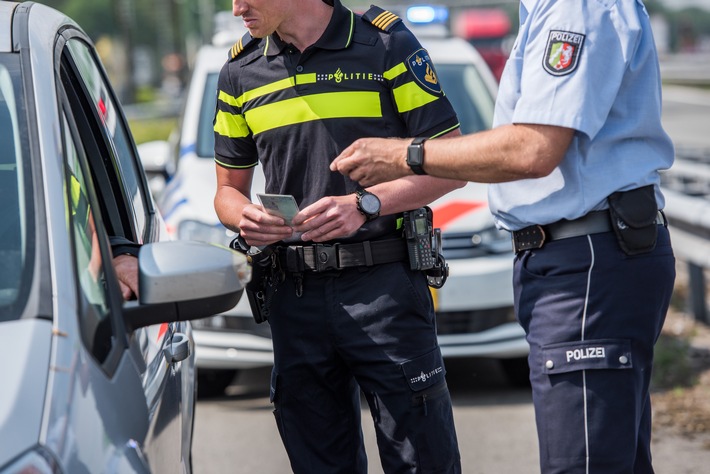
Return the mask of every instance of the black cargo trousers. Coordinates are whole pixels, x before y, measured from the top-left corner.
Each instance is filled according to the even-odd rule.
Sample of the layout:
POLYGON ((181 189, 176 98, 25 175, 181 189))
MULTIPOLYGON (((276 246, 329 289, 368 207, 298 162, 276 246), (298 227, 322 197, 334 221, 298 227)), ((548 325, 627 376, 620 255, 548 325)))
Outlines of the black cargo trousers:
POLYGON ((445 378, 445 370, 436 335, 435 315, 431 296, 423 273, 410 271, 407 261, 315 273, 302 273, 302 295, 297 297, 298 275, 287 273, 274 298, 269 321, 272 331, 275 359, 271 383, 271 397, 278 428, 295 474, 366 473, 367 464, 360 421, 360 388, 366 397, 374 422, 381 461, 386 473, 461 473, 461 468, 450 397, 445 378))

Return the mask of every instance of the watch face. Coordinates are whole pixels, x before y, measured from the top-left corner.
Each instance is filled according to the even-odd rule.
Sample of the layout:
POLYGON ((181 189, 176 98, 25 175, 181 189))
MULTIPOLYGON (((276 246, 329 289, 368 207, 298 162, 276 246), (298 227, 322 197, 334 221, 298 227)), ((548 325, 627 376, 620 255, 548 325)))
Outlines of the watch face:
POLYGON ((407 164, 411 166, 421 166, 423 161, 423 154, 422 145, 411 145, 408 147, 407 160, 407 164))
POLYGON ((375 214, 379 213, 380 209, 380 202, 378 198, 374 194, 368 193, 364 193, 360 199, 360 205, 362 210, 367 214, 375 214))

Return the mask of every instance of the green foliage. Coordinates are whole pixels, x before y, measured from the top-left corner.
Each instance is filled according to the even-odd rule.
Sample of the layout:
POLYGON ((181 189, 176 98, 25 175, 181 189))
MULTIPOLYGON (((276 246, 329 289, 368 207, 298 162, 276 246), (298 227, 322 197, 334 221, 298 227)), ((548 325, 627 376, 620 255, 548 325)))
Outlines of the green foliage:
POLYGON ((666 334, 662 334, 655 347, 654 364, 652 375, 652 387, 656 389, 671 389, 681 387, 690 387, 695 383, 696 375, 689 358, 690 346, 689 340, 685 337, 674 337, 666 334))
POLYGON ((177 118, 154 118, 152 119, 137 119, 129 120, 129 126, 135 140, 136 144, 139 144, 155 140, 167 140, 171 132, 177 125, 177 118))
POLYGON ((65 14, 77 22, 91 38, 95 40, 102 34, 113 35, 118 34, 118 22, 116 21, 114 4, 119 3, 113 0, 37 0, 37 3, 41 3, 49 6, 65 14))

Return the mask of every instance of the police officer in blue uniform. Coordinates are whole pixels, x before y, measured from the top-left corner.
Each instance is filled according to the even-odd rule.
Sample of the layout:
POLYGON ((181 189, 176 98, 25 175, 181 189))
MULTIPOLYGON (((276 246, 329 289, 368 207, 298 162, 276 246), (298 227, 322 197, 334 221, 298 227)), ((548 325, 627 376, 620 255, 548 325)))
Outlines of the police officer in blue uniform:
POLYGON ((515 308, 530 345, 529 363, 539 442, 541 471, 545 473, 653 473, 650 451, 651 411, 649 388, 654 346, 663 324, 674 284, 674 258, 663 212, 664 199, 659 186, 659 171, 671 166, 674 155, 673 145, 661 125, 661 84, 657 55, 647 12, 641 0, 597 1, 523 0, 520 7, 520 29, 500 84, 493 130, 444 141, 425 143, 422 152, 412 153, 412 140, 363 139, 352 144, 330 166, 364 185, 413 174, 412 163, 432 175, 490 183, 489 203, 498 225, 513 235, 515 308))
POLYGON ((360 17, 335 0, 234 0, 234 15, 241 16, 250 33, 235 44, 220 74, 215 128, 215 153, 218 188, 214 204, 221 222, 239 233, 238 245, 243 248, 268 246, 258 258, 269 252, 270 290, 265 312, 272 331, 275 360, 270 388, 277 425, 294 473, 363 473, 368 470, 360 421, 360 389, 364 393, 374 420, 382 466, 387 473, 461 473, 460 460, 444 366, 436 335, 435 313, 424 273, 411 271, 401 227, 402 212, 425 205, 465 182, 423 176, 411 177, 363 189, 353 181, 329 170, 329 163, 355 139, 368 136, 419 136, 432 138, 460 134, 458 119, 440 87, 431 58, 394 13, 374 7, 360 17), (252 173, 256 165, 264 166, 267 193, 293 195, 301 211, 288 223, 250 201, 252 173))

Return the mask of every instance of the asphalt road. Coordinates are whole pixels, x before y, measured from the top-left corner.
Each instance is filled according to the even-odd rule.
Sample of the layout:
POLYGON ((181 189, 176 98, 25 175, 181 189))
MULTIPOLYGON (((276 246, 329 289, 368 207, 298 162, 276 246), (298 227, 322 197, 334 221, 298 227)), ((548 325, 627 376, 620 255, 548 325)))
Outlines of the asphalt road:
MULTIPOLYGON (((539 472, 537 446, 531 397, 528 389, 515 388, 507 384, 496 361, 481 359, 456 359, 447 361, 448 381, 451 390, 464 474, 531 474, 539 472)), ((194 474, 230 473, 237 474, 285 474, 291 471, 276 428, 268 398, 269 371, 261 369, 242 373, 225 397, 199 400, 197 405, 193 455, 194 474)), ((705 472, 710 463, 710 451, 701 440, 691 440, 666 432, 656 431, 654 435, 653 449, 657 474, 694 474, 705 472)), ((381 474, 371 421, 364 403, 363 424, 371 474, 381 474)))

